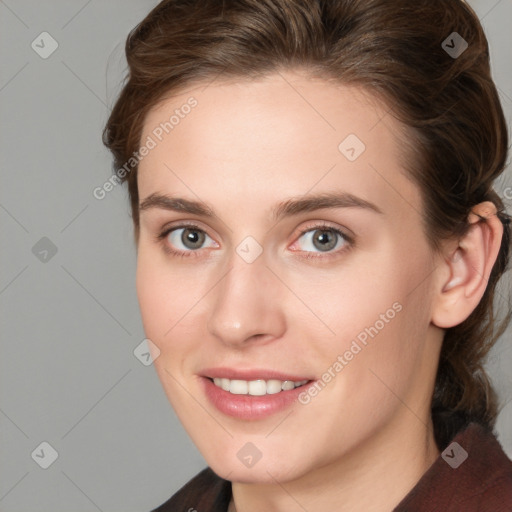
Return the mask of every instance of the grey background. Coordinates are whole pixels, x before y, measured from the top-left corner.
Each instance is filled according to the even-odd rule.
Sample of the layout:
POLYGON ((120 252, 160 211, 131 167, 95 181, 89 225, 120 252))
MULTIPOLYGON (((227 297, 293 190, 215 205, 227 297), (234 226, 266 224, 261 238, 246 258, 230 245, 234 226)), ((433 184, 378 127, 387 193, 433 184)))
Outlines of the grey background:
MULTIPOLYGON (((148 511, 161 503, 206 464, 184 432, 169 405, 152 366, 144 366, 132 353, 144 338, 134 287, 135 253, 125 187, 116 187, 102 202, 92 197, 93 188, 102 185, 111 173, 111 157, 101 144, 101 133, 124 73, 123 45, 127 34, 157 2, 148 0, 54 0, 50 2, 0 0, 0 153, 1 157, 0 220, 2 228, 0 291, 2 354, 0 360, 0 512, 96 511, 113 512, 148 511), (45 30, 59 43, 56 51, 44 60, 30 45, 45 30), (58 452, 58 459, 46 470, 35 462, 49 459, 50 450, 38 446, 45 440, 58 452)), ((474 0, 469 3, 477 10, 490 41, 494 74, 510 127, 512 108, 512 0, 474 0)), ((506 451, 512 457, 512 350, 510 329, 495 348, 489 366, 504 405, 497 429, 506 451)), ((512 203, 512 178, 510 169, 497 188, 512 203)), ((49 38, 43 50, 50 48, 49 38)))

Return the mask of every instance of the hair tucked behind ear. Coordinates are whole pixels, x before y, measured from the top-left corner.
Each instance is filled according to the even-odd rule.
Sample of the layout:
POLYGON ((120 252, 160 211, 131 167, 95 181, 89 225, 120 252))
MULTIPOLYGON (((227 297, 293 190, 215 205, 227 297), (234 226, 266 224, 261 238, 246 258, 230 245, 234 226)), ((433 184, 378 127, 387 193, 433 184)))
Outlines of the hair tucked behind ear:
MULTIPOLYGON (((436 431, 436 440, 440 446, 446 446, 455 432, 472 421, 477 422, 491 429, 495 423, 498 412, 498 403, 497 396, 484 367, 486 356, 499 337, 503 334, 511 320, 512 312, 509 306, 502 320, 498 324, 494 313, 495 309, 494 302, 496 285, 507 267, 511 242, 510 220, 507 214, 499 213, 504 229, 500 252, 490 277, 482 300, 466 321, 448 330, 444 337, 433 401, 432 416, 436 431)), ((500 198, 491 190, 485 199, 502 206, 500 198)))
MULTIPOLYGON (((467 218, 472 206, 486 200, 494 202, 505 225, 500 252, 481 303, 465 322, 446 331, 433 399, 432 410, 436 439, 442 449, 459 428, 474 420, 492 429, 497 415, 496 397, 483 366, 485 356, 510 319, 510 313, 499 326, 494 315, 495 286, 507 267, 510 247, 510 227, 503 203, 493 189, 493 183, 505 167, 508 143, 507 128, 496 88, 491 78, 487 41, 476 14, 460 0, 164 0, 129 34, 125 48, 129 69, 129 75, 104 130, 104 143, 113 152, 115 168, 120 169, 138 148, 145 116, 164 96, 183 87, 214 79, 221 74, 240 78, 261 76, 287 68, 302 68, 315 76, 363 87, 385 101, 393 115, 406 127, 408 142, 404 141, 404 159, 410 176, 421 189, 424 202, 424 229, 432 247, 438 249, 442 240, 463 235, 468 228, 467 218), (456 59, 443 49, 443 41, 454 47, 454 31, 468 43, 467 49, 456 59)), ((139 227, 137 172, 136 168, 127 175, 136 235, 139 227)))

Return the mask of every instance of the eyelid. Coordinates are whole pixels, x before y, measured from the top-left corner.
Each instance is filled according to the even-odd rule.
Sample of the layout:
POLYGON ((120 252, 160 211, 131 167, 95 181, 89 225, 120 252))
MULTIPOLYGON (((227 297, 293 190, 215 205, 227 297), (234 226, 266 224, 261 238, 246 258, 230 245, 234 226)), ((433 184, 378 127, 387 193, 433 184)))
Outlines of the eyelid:
POLYGON ((338 225, 332 224, 326 221, 309 221, 309 224, 304 227, 301 227, 298 234, 296 235, 295 240, 296 240, 305 234, 311 231, 320 230, 332 230, 336 232, 340 233, 347 242, 354 243, 356 237, 346 228, 342 227, 338 225))
POLYGON ((169 233, 175 230, 180 229, 187 228, 196 230, 201 231, 211 238, 216 244, 218 244, 214 238, 208 232, 208 230, 201 226, 198 221, 173 221, 175 222, 166 224, 159 230, 159 234, 157 235, 157 239, 162 239, 169 235, 169 233))

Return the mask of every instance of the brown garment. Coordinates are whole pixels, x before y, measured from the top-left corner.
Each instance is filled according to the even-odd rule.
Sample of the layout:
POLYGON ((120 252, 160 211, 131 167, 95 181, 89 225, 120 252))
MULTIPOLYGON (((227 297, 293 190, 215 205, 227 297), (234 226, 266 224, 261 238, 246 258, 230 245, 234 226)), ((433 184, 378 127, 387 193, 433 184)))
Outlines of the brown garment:
MULTIPOLYGON (((476 423, 471 423, 467 428, 459 432, 441 455, 427 471, 415 486, 392 512, 512 512, 512 462, 503 451, 498 441, 492 433, 476 423)), ((231 498, 231 483, 218 477, 210 468, 206 468, 193 478, 166 502, 152 512, 226 512, 231 498)))

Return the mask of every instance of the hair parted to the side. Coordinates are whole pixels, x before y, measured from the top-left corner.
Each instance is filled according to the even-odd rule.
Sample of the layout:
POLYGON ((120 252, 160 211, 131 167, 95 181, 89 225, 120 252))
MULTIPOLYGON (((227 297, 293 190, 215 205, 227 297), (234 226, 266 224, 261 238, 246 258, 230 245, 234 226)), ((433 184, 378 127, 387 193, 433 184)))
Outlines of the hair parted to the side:
MULTIPOLYGON (((302 69, 314 76, 364 88, 383 100, 393 114, 405 127, 410 141, 404 143, 404 158, 409 176, 422 190, 425 233, 433 249, 438 251, 441 240, 464 235, 468 229, 467 218, 472 206, 487 200, 494 202, 504 226, 504 234, 499 255, 481 302, 465 322, 445 332, 432 406, 435 435, 439 448, 443 449, 458 430, 472 420, 493 429, 497 414, 497 398, 484 368, 485 357, 510 320, 510 309, 502 322, 497 322, 494 310, 495 287, 507 268, 511 241, 509 218, 493 184, 506 166, 508 142, 507 128, 496 88, 491 78, 487 40, 476 14, 461 0, 249 0, 164 0, 128 35, 125 48, 129 69, 128 78, 111 113, 103 134, 104 144, 113 152, 115 169, 121 169, 139 147, 144 120, 149 110, 170 93, 223 76, 242 79, 262 77, 286 69, 302 69), (443 41, 455 31, 468 42, 468 48, 457 58, 452 58, 442 47, 443 41)), ((139 230, 137 167, 127 175, 136 239, 139 230)))

